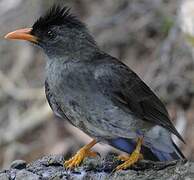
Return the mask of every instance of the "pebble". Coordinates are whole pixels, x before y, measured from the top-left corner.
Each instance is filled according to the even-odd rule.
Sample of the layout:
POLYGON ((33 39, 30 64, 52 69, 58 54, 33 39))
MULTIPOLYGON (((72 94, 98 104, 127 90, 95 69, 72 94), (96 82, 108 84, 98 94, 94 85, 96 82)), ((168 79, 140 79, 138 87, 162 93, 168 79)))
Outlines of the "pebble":
POLYGON ((27 164, 26 161, 20 160, 16 160, 12 162, 10 168, 16 169, 20 170, 25 169, 27 164))

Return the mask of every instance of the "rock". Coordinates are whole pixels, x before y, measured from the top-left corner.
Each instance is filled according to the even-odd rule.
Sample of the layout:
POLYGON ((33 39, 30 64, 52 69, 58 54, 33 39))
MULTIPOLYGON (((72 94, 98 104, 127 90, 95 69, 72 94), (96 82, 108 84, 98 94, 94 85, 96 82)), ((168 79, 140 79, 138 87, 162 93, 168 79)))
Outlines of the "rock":
POLYGON ((22 170, 18 171, 16 175, 15 180, 40 180, 40 176, 36 174, 26 170, 22 170))
POLYGON ((9 178, 8 174, 4 173, 1 173, 0 176, 0 180, 9 180, 9 178))
POLYGON ((17 169, 21 170, 26 168, 26 164, 27 165, 25 161, 21 160, 16 160, 12 162, 10 168, 17 169))
POLYGON ((21 180, 35 180, 39 179, 48 180, 63 180, 67 179, 78 180, 83 180, 87 179, 96 180, 110 179, 123 180, 138 180, 155 179, 159 180, 181 179, 194 179, 194 163, 190 162, 181 161, 163 162, 155 162, 147 161, 143 160, 138 163, 129 169, 117 172, 113 172, 116 166, 121 163, 114 154, 109 154, 104 158, 100 157, 93 159, 86 159, 81 166, 72 171, 64 169, 63 164, 64 160, 62 156, 58 155, 46 156, 31 163, 26 166, 22 166, 22 170, 17 168, 21 166, 19 162, 26 164, 24 162, 20 161, 13 162, 10 169, 6 170, 0 172, 0 180, 6 180, 10 179, 21 180))

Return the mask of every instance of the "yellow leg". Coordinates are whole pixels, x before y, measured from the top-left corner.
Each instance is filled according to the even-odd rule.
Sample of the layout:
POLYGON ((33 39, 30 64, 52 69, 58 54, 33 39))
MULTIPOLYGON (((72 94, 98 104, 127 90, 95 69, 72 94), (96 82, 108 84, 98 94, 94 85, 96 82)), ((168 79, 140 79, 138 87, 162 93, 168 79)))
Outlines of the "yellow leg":
MULTIPOLYGON (((129 156, 125 155, 120 155, 116 158, 119 160, 123 161, 127 161, 129 158, 129 156)), ((143 154, 140 153, 140 157, 139 158, 140 160, 143 159, 143 154)))
POLYGON ((128 156, 119 156, 118 158, 123 161, 125 162, 120 165, 115 168, 116 171, 126 169, 135 163, 139 160, 143 158, 143 155, 139 152, 141 151, 141 147, 143 140, 142 136, 141 138, 138 138, 137 144, 135 149, 131 155, 127 157, 128 156))
POLYGON ((96 157, 97 155, 97 153, 93 151, 89 150, 98 142, 95 139, 93 140, 88 144, 83 147, 70 159, 64 162, 64 167, 70 169, 72 169, 79 166, 83 160, 87 157, 96 157))
POLYGON ((129 156, 125 155, 120 155, 116 158, 119 160, 123 161, 127 161, 129 158, 129 156))

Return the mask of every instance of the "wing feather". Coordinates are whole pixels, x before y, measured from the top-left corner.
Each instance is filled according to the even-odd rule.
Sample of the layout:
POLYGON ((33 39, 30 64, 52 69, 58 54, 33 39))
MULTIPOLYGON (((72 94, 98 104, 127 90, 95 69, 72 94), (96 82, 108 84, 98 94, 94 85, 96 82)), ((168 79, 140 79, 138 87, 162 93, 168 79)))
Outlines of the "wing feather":
POLYGON ((175 135, 184 142, 183 138, 181 136, 175 128, 171 121, 170 121, 168 112, 163 104, 160 100, 146 84, 139 78, 137 74, 133 72, 130 68, 116 59, 111 57, 103 59, 103 61, 99 61, 95 68, 94 76, 99 88, 101 92, 105 94, 111 98, 114 103, 120 104, 133 114, 141 119, 155 124, 155 125, 159 125, 165 128, 175 135))

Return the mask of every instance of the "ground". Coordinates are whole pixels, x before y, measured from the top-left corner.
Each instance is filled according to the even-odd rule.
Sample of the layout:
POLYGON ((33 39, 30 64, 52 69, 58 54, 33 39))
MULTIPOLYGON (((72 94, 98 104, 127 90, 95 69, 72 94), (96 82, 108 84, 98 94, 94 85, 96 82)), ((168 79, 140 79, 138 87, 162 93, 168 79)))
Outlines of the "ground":
POLYGON ((82 165, 78 168, 72 171, 64 169, 63 164, 63 160, 64 160, 62 155, 54 155, 46 156, 31 163, 27 165, 25 161, 19 160, 12 162, 8 170, 4 170, 0 172, 0 180, 37 180, 41 179, 46 180, 58 180, 62 179, 81 180, 85 179, 98 180, 108 179, 125 180, 125 179, 130 180, 158 179, 156 180, 164 179, 168 180, 169 179, 177 180, 178 179, 194 179, 194 164, 189 162, 181 161, 177 161, 162 163, 159 162, 157 163, 152 162, 143 160, 131 168, 130 169, 117 172, 112 172, 115 167, 120 163, 116 158, 115 154, 109 154, 105 158, 101 157, 93 159, 86 159, 82 165))

